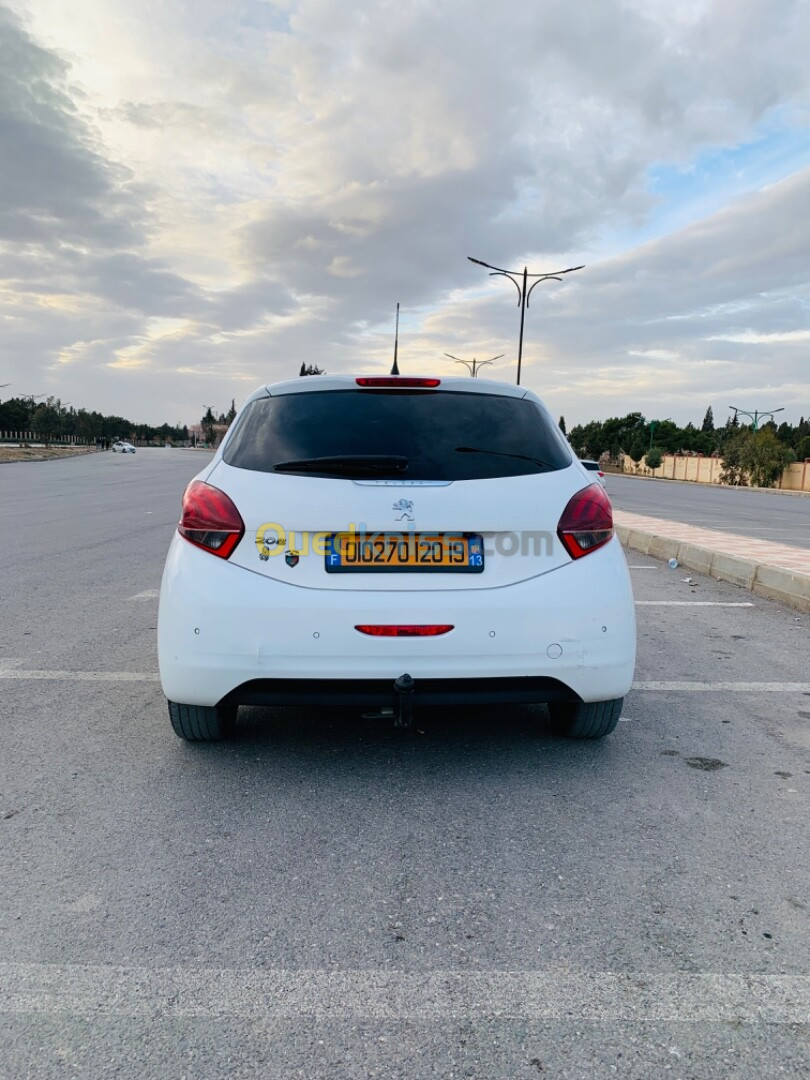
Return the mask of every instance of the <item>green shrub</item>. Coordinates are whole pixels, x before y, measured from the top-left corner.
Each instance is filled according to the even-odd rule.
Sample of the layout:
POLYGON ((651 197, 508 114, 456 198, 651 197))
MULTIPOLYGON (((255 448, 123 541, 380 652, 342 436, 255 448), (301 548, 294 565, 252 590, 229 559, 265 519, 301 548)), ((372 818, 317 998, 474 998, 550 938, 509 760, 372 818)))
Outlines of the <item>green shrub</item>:
POLYGON ((663 454, 661 449, 657 447, 653 447, 648 450, 645 456, 645 462, 648 468, 655 470, 661 466, 663 458, 663 454))

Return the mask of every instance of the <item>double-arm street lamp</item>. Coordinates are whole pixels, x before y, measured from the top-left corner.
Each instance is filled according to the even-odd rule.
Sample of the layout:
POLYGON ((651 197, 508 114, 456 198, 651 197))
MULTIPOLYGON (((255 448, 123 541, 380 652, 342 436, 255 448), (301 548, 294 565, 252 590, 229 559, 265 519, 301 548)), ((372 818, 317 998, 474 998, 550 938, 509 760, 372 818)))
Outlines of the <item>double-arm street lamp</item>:
POLYGON ((491 363, 505 355, 504 353, 487 360, 479 361, 475 358, 471 361, 467 361, 456 357, 451 354, 443 354, 456 362, 464 364, 470 372, 473 378, 477 377, 477 372, 480 367, 491 363))
POLYGON ((650 420, 650 441, 649 448, 652 449, 654 432, 655 429, 658 425, 673 420, 669 417, 662 420, 650 420))
POLYGON ((784 411, 783 407, 768 411, 761 411, 755 410, 751 412, 729 405, 728 407, 734 411, 735 415, 739 414, 747 416, 751 419, 754 433, 758 430, 759 421, 764 417, 768 416, 772 419, 777 412, 784 411))
POLYGON ((520 386, 522 360, 524 325, 526 309, 529 305, 531 293, 536 285, 543 281, 551 280, 562 281, 562 275, 584 268, 584 265, 553 272, 534 274, 529 274, 526 266, 522 272, 505 270, 471 257, 467 257, 469 261, 488 268, 491 272, 489 276, 503 276, 509 278, 515 285, 518 291, 518 302, 521 312, 518 351, 517 384, 520 386), (529 278, 536 279, 529 285, 529 278))

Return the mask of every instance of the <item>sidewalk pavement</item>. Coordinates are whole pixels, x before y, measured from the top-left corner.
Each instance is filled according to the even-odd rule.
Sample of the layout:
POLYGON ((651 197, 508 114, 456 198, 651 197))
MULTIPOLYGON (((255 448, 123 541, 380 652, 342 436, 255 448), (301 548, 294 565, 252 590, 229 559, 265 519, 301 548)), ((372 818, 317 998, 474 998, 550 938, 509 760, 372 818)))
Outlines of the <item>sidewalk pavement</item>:
POLYGON ((675 557, 682 566, 747 589, 758 595, 777 600, 801 611, 810 613, 810 551, 790 546, 623 511, 614 511, 614 522, 617 535, 626 547, 665 560, 675 557))

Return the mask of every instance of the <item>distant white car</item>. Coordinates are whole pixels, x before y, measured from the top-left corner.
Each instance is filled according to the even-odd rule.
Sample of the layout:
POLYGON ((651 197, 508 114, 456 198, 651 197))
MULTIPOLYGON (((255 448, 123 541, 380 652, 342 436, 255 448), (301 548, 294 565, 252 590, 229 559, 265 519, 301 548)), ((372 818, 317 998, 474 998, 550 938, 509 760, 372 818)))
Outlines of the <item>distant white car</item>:
POLYGON ((481 703, 492 707, 492 725, 500 724, 499 704, 546 702, 556 731, 577 738, 600 738, 613 730, 633 677, 636 642, 634 603, 626 559, 614 531, 610 500, 599 483, 590 483, 550 413, 530 390, 479 378, 324 375, 263 386, 250 395, 215 455, 184 491, 180 524, 168 551, 161 587, 158 629, 160 675, 174 732, 185 740, 212 740, 231 734, 239 705, 352 705, 381 708, 404 727, 420 704, 481 703))
POLYGON ((596 473, 598 479, 602 486, 605 487, 605 474, 598 461, 585 459, 581 459, 581 464, 590 472, 596 473))
POLYGON ((136 453, 136 448, 131 443, 123 441, 118 441, 113 444, 112 449, 113 452, 128 453, 136 453))

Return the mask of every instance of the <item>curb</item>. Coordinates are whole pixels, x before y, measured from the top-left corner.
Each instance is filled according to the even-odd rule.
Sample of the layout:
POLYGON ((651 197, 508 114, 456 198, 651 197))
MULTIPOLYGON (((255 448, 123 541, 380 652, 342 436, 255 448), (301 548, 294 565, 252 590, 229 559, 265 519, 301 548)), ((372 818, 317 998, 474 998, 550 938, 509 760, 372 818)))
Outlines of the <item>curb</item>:
POLYGON ((810 497, 810 491, 806 491, 768 487, 724 484, 722 483, 680 479, 676 478, 648 476, 627 472, 614 471, 609 469, 604 469, 605 476, 628 477, 638 480, 680 485, 689 484, 697 487, 718 490, 761 492, 782 495, 810 497))
POLYGON ((679 564, 689 569, 738 586, 765 598, 775 600, 801 612, 810 614, 810 575, 737 556, 729 555, 717 550, 654 533, 615 524, 615 533, 625 547, 665 561, 675 557, 679 564))

